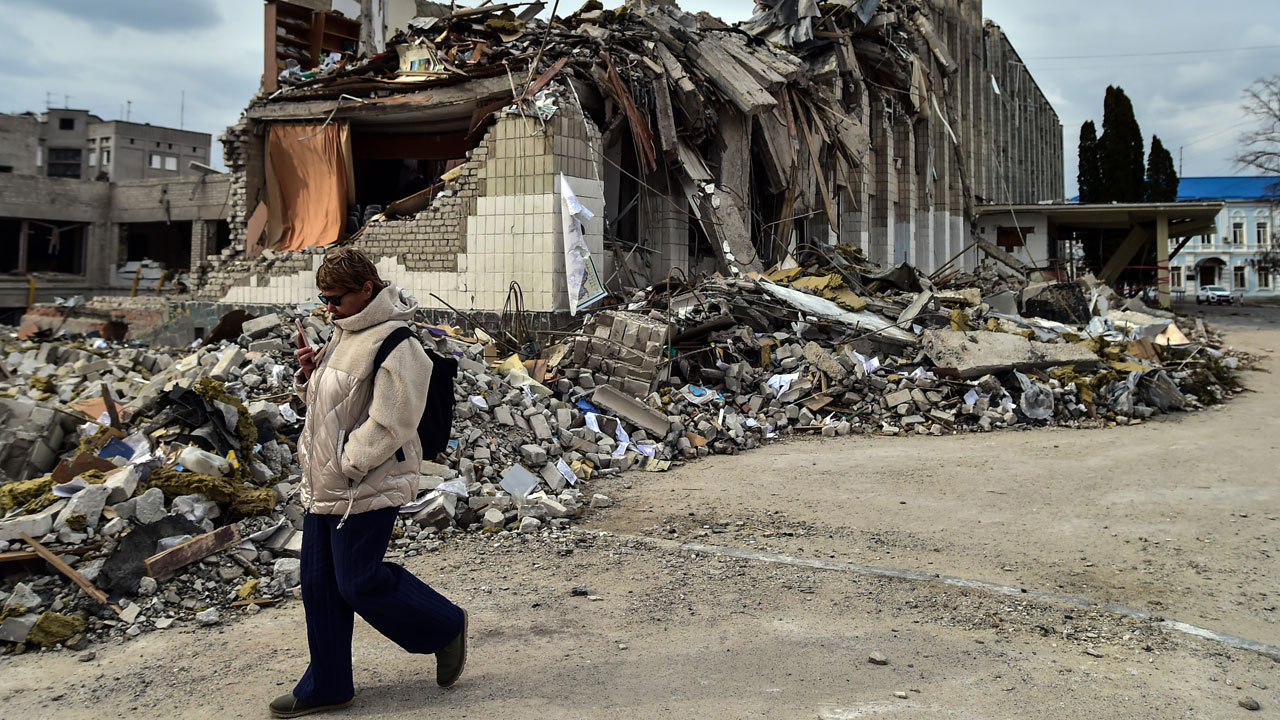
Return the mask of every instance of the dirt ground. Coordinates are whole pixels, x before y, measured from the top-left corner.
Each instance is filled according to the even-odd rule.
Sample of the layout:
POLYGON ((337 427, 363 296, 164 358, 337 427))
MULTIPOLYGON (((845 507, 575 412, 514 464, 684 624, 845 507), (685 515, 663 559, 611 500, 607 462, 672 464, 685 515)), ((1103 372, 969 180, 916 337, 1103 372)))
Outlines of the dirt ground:
MULTIPOLYGON (((1249 391, 1222 408, 1104 431, 1036 430, 946 437, 859 438, 795 441, 732 457, 711 458, 662 474, 637 473, 593 485, 616 501, 559 538, 462 535, 406 565, 471 611, 471 654, 464 679, 447 691, 434 686, 434 659, 409 656, 358 622, 355 659, 358 696, 342 717, 567 718, 1058 718, 1222 718, 1251 716, 1237 701, 1249 695, 1262 705, 1256 716, 1277 716, 1279 663, 1262 655, 1161 627, 1161 617, 1280 646, 1280 417, 1273 351, 1280 347, 1280 308, 1214 308, 1203 311, 1237 347, 1268 356, 1258 371, 1244 374, 1249 391), (1013 586, 1009 593, 858 572, 849 565, 902 569, 1013 586), (1016 591, 1016 587, 1139 608, 1155 616, 1145 620, 1016 591), (830 564, 830 569, 691 550, 687 543, 783 555, 830 564), (884 655, 886 666, 867 662, 871 653, 884 655), (571 594, 582 585, 592 598, 571 594)), ((81 663, 73 651, 0 658, 0 715, 5 718, 266 717, 265 702, 289 688, 307 663, 301 604, 296 601, 210 629, 178 625, 120 645, 96 647, 96 659, 81 663)))

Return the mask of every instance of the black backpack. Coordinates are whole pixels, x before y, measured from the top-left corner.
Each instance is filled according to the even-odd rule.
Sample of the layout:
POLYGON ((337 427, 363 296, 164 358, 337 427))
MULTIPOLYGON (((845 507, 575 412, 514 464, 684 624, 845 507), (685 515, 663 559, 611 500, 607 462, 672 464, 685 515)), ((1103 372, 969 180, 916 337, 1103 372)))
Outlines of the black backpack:
MULTIPOLYGON (((448 447, 454 413, 454 383, 458 368, 458 362, 455 358, 442 356, 430 349, 424 348, 433 364, 425 409, 417 427, 424 460, 434 461, 435 457, 448 447)), ((374 358, 371 381, 375 380, 378 371, 387 358, 400 342, 411 339, 417 339, 415 332, 408 327, 402 326, 392 331, 382 342, 374 358)), ((405 458, 403 448, 397 450, 396 456, 402 463, 405 458)))

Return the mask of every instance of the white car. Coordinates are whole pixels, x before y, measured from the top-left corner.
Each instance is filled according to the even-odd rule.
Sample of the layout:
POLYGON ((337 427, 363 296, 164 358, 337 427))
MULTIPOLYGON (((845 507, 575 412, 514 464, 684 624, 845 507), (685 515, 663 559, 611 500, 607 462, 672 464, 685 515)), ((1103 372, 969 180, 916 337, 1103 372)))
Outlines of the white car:
POLYGON ((1196 300, 1197 304, 1202 304, 1206 303, 1215 304, 1223 303, 1234 304, 1234 298, 1231 292, 1222 286, 1211 285, 1201 287, 1196 294, 1196 300))

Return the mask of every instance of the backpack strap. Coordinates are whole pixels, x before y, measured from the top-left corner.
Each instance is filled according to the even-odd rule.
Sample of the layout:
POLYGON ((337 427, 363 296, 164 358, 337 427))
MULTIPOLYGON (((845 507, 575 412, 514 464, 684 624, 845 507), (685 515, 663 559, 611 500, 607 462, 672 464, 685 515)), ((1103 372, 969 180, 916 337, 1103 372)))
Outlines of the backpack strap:
MULTIPOLYGON (((415 336, 413 330, 406 326, 401 326, 394 329, 381 343, 375 355, 370 376, 371 390, 379 370, 394 349, 402 342, 415 336)), ((402 463, 406 458, 403 448, 399 448, 396 452, 397 459, 402 463)))

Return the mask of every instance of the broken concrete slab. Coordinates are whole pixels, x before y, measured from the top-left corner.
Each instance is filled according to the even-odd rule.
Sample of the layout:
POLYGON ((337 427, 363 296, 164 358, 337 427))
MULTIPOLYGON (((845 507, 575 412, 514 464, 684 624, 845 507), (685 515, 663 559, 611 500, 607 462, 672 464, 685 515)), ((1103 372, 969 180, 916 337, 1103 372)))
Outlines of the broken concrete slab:
POLYGON ((924 332, 923 347, 926 355, 935 365, 938 373, 966 379, 1013 369, 1030 369, 1072 364, 1091 367, 1099 362, 1098 357, 1090 348, 1070 343, 1044 343, 1028 340, 1021 336, 1003 333, 959 331, 939 329, 924 332))
POLYGON ((609 385, 604 385, 596 388, 593 393, 592 400, 594 404, 649 432, 654 438, 665 438, 670 429, 670 423, 665 415, 651 408, 635 398, 626 395, 609 385))

